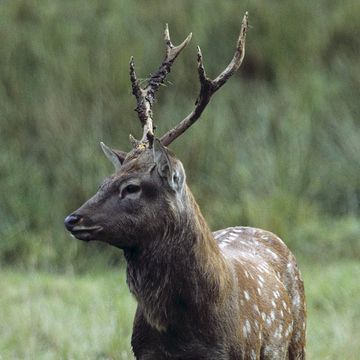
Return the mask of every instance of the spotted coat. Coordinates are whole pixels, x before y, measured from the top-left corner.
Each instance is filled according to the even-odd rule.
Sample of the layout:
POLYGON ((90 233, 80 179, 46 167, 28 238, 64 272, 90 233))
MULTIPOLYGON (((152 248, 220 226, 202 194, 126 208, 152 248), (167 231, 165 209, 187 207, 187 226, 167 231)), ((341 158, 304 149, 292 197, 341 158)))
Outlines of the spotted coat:
POLYGON ((246 359, 305 359, 306 307, 303 282, 295 258, 280 238, 268 231, 247 227, 233 227, 217 231, 213 233, 225 258, 230 263, 239 286, 237 295, 241 309, 238 321, 242 324, 242 331, 239 335, 243 340, 246 359))

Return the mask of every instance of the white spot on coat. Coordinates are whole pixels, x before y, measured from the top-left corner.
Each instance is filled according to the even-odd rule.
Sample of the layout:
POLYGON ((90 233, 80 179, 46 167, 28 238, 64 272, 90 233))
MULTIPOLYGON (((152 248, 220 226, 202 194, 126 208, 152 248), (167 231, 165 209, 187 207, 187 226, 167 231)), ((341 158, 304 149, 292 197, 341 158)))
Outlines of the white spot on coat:
POLYGON ((300 297, 298 292, 296 292, 293 298, 292 303, 293 301, 293 306, 295 307, 299 307, 300 305, 300 297))
POLYGON ((275 337, 280 339, 282 336, 282 325, 278 325, 280 326, 276 329, 274 336, 275 337))
POLYGON ((243 332, 245 337, 247 337, 248 333, 249 335, 251 331, 251 327, 250 322, 247 318, 243 327, 243 332))
POLYGON ((250 355, 251 360, 256 360, 256 354, 255 350, 252 349, 250 355))
POLYGON ((268 248, 266 248, 265 251, 266 251, 273 256, 274 259, 277 259, 278 257, 278 255, 273 252, 273 251, 268 248))
POLYGON ((288 337, 290 334, 292 330, 292 324, 290 324, 285 332, 285 337, 288 337))

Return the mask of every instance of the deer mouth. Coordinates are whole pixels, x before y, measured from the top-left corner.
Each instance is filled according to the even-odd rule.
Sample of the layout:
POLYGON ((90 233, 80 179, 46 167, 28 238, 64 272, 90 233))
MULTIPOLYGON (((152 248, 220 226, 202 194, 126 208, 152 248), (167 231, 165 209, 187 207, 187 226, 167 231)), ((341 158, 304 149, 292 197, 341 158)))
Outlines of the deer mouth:
POLYGON ((84 227, 86 226, 76 226, 70 230, 71 234, 76 238, 80 240, 86 241, 95 240, 96 236, 97 233, 102 230, 102 227, 100 226, 84 227))

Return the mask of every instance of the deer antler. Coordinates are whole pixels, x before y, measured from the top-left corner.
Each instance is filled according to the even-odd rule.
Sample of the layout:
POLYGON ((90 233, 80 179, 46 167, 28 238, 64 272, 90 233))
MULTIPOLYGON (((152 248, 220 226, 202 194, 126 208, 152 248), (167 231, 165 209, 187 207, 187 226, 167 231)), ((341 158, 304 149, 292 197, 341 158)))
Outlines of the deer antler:
POLYGON ((198 120, 206 106, 209 102, 212 96, 238 69, 242 63, 245 53, 245 43, 248 26, 248 12, 246 12, 243 18, 239 37, 237 43, 235 53, 231 61, 224 71, 213 80, 207 77, 206 74, 203 62, 202 55, 200 48, 198 47, 197 59, 198 63, 198 72, 200 83, 200 89, 198 97, 196 101, 194 110, 187 116, 175 127, 162 136, 161 139, 162 144, 166 146, 170 144, 198 120))
POLYGON ((136 110, 143 128, 143 135, 141 140, 137 141, 131 136, 131 141, 135 147, 139 144, 142 144, 148 142, 153 138, 154 125, 153 124, 152 107, 155 100, 155 94, 171 69, 172 64, 180 53, 190 41, 192 36, 191 32, 186 39, 178 46, 174 46, 171 41, 168 26, 166 23, 164 38, 166 49, 166 53, 165 57, 157 71, 151 76, 145 88, 141 88, 140 84, 136 76, 133 56, 130 61, 130 77, 132 85, 132 92, 137 101, 137 105, 136 110))

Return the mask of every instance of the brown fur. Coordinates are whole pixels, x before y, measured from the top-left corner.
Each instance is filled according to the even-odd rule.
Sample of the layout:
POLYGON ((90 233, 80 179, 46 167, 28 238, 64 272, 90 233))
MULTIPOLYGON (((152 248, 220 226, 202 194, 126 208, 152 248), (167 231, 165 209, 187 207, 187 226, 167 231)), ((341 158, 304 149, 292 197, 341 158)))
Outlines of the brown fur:
POLYGON ((229 228, 212 233, 185 182, 185 175, 181 163, 171 154, 167 152, 168 169, 160 171, 161 163, 155 163, 150 148, 132 153, 128 156, 119 172, 107 179, 96 195, 74 213, 81 219, 77 222, 87 227, 100 226, 97 230, 82 233, 76 232, 76 225, 66 227, 82 240, 101 240, 123 249, 127 264, 127 283, 138 304, 134 322, 132 345, 136 359, 217 359, 305 359, 305 347, 306 315, 303 283, 294 257, 286 246, 277 236, 264 230, 242 227, 229 228), (139 193, 123 195, 124 188, 129 182, 140 186, 139 193), (170 187, 169 168, 179 175, 173 191, 170 187))

